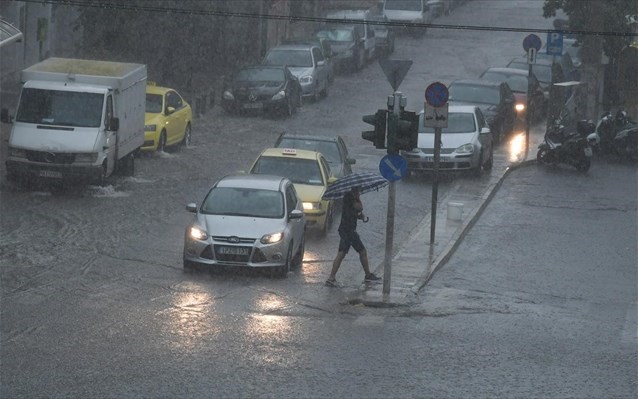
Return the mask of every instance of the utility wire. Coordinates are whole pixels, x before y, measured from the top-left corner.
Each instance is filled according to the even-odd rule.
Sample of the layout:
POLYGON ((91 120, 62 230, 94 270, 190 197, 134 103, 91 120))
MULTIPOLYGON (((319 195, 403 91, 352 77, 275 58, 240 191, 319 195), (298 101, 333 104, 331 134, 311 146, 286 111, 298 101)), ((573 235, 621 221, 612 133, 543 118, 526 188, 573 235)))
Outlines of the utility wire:
MULTIPOLYGON (((333 24, 362 24, 370 21, 303 16, 297 16, 236 12, 212 10, 183 9, 171 7, 161 7, 131 4, 125 1, 119 2, 99 2, 83 0, 22 0, 26 2, 69 6, 76 7, 84 7, 119 10, 137 12, 141 11, 162 13, 243 18, 277 20, 285 20, 293 22, 313 22, 333 24)), ((479 31, 513 32, 528 33, 559 33, 575 35, 586 35, 620 37, 631 37, 637 34, 630 32, 596 31, 576 30, 568 29, 564 30, 531 28, 518 28, 487 26, 434 24, 430 23, 412 23, 388 21, 374 21, 373 25, 381 25, 390 27, 409 28, 460 30, 479 31)))

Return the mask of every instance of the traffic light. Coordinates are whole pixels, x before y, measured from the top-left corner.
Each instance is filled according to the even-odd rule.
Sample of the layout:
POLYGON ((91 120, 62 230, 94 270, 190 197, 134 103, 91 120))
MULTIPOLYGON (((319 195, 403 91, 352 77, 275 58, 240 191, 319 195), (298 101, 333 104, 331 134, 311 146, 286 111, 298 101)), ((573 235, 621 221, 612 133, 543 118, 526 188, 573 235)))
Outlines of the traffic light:
POLYGON ((385 149, 386 147, 385 143, 386 139, 386 123, 388 110, 380 109, 375 114, 369 115, 365 115, 361 118, 364 122, 374 126, 374 131, 362 131, 362 138, 369 141, 373 142, 375 148, 380 149, 385 149))
POLYGON ((399 128, 397 136, 397 140, 399 149, 408 151, 417 147, 418 143, 419 114, 413 111, 406 111, 402 110, 400 116, 399 128))
POLYGON ((401 110, 400 115, 390 114, 388 118, 388 150, 396 154, 400 150, 411 150, 417 147, 418 137, 418 131, 419 115, 412 111, 401 110))

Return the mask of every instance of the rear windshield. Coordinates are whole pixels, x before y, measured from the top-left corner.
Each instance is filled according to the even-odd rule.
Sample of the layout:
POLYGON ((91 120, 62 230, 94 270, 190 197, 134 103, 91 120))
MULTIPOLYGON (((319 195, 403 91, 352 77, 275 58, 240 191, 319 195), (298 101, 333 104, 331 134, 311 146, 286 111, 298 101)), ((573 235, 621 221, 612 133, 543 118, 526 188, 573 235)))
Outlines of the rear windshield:
POLYGON ((526 93, 528 88, 527 77, 519 75, 512 75, 495 72, 491 72, 487 71, 481 78, 487 80, 495 82, 506 82, 510 87, 512 91, 521 93, 524 92, 526 93))
POLYGON ((463 84, 453 84, 448 88, 449 92, 449 100, 452 101, 472 103, 478 103, 496 105, 500 103, 500 91, 498 87, 479 86, 463 84))
MULTIPOLYGON (((477 131, 474 116, 472 113, 448 113, 448 127, 441 129, 442 133, 471 133, 477 131)), ((424 133, 434 133, 434 127, 423 127, 423 114, 421 115, 420 126, 421 126, 419 132, 424 133)))
POLYGON ((421 11, 422 0, 385 0, 384 9, 389 10, 396 10, 417 11, 421 11))
POLYGON ((324 185, 323 179, 319 165, 316 160, 303 159, 297 158, 273 157, 265 157, 261 156, 251 171, 251 173, 264 174, 287 177, 294 183, 298 184, 315 185, 324 185))

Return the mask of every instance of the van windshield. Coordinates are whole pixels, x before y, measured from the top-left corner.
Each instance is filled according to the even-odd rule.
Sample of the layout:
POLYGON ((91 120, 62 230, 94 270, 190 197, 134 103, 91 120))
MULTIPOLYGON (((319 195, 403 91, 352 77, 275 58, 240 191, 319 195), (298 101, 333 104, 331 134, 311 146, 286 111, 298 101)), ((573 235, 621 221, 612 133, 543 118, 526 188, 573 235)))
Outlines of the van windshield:
POLYGON ((104 98, 103 94, 67 91, 49 90, 30 88, 25 88, 22 92, 16 118, 17 122, 62 126, 83 127, 100 127, 101 123, 104 98))
POLYGON ((422 0, 386 0, 385 3, 384 9, 389 10, 395 10, 416 11, 421 11, 422 4, 422 0))

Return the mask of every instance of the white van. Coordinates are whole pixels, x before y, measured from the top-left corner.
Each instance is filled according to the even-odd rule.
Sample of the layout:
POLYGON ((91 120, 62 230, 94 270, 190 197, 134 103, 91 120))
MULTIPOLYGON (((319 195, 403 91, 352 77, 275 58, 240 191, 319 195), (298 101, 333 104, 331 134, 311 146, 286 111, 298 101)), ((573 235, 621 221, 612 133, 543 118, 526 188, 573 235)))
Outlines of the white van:
MULTIPOLYGON (((387 19, 392 22, 411 24, 428 24, 432 22, 434 18, 426 0, 384 0, 383 7, 383 12, 387 19)), ((407 27, 408 31, 415 35, 424 35, 427 29, 423 27, 407 27)))

